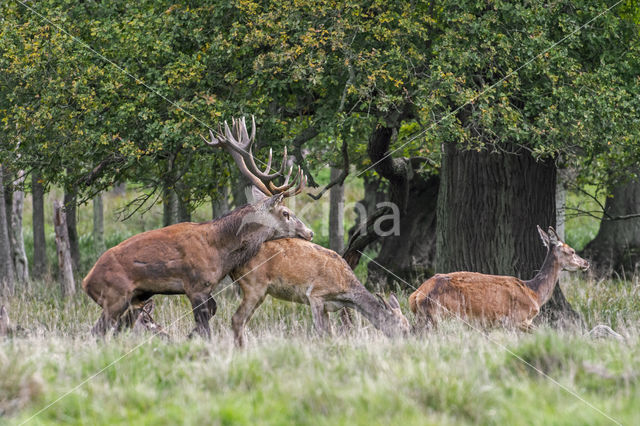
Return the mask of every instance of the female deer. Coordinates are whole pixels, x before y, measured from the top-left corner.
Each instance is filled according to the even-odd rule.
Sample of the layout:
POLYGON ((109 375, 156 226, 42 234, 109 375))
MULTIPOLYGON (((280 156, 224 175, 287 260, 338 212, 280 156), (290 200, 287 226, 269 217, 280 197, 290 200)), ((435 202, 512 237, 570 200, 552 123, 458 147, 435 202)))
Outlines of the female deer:
POLYGON ((347 263, 337 253, 310 242, 296 238, 287 238, 264 243, 256 256, 244 265, 232 271, 230 275, 240 286, 243 292, 243 299, 232 319, 232 326, 236 344, 241 347, 244 343, 244 328, 251 316, 268 295, 283 300, 310 305, 314 325, 317 331, 323 334, 330 331, 327 313, 346 307, 358 310, 377 328, 389 337, 409 333, 409 323, 400 310, 400 306, 395 296, 391 295, 388 302, 378 295, 374 296, 360 283, 347 263))
POLYGON ((543 243, 548 250, 546 258, 541 269, 533 279, 526 281, 510 276, 499 276, 470 272, 456 272, 445 274, 437 274, 422 284, 418 290, 411 294, 409 301, 411 310, 419 319, 435 325, 440 315, 455 315, 478 320, 491 324, 496 323, 507 323, 516 325, 524 329, 528 329, 544 304, 550 299, 561 270, 575 271, 579 269, 586 270, 590 264, 576 254, 575 250, 559 239, 554 229, 549 227, 547 234, 538 226, 537 228, 543 243))

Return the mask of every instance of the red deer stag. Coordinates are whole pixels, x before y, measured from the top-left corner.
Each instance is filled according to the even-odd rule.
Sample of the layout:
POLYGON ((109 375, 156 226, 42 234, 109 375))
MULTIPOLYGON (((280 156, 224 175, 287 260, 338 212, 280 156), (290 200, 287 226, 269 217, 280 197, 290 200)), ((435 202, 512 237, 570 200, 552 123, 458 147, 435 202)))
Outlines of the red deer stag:
POLYGON ((280 299, 310 305, 314 325, 317 331, 323 334, 331 331, 326 311, 335 311, 345 307, 356 309, 387 336, 394 336, 408 333, 410 328, 407 320, 402 313, 397 299, 392 295, 387 303, 382 297, 372 295, 358 280, 345 260, 336 253, 310 242, 294 238, 288 238, 264 243, 256 256, 244 265, 233 270, 230 274, 233 280, 238 282, 243 292, 243 299, 232 319, 232 326, 236 344, 242 347, 244 343, 244 327, 256 309, 264 300, 267 295, 280 299))
POLYGON ((205 337, 210 337, 209 320, 216 312, 216 303, 209 295, 222 278, 232 270, 242 265, 255 255, 263 242, 284 237, 298 237, 311 240, 314 234, 287 208, 281 204, 283 199, 301 192, 307 180, 299 168, 296 177, 289 183, 292 167, 280 187, 273 184, 274 179, 282 175, 285 168, 286 150, 280 171, 271 174, 271 152, 265 172, 260 170, 253 159, 252 146, 255 136, 255 120, 249 137, 244 119, 232 121, 232 131, 225 122, 216 135, 210 131, 211 140, 206 143, 216 147, 222 147, 231 154, 240 170, 264 195, 263 199, 236 209, 224 216, 206 223, 181 223, 139 234, 106 251, 98 260, 84 280, 82 285, 87 294, 104 309, 93 330, 95 334, 103 334, 110 328, 130 327, 137 319, 145 302, 155 294, 186 294, 191 303, 196 324, 194 331, 205 337))
POLYGON ((489 324, 512 324, 524 329, 529 329, 533 320, 538 314, 542 306, 550 299, 561 270, 575 271, 579 269, 586 270, 590 264, 576 254, 575 250, 559 239, 554 229, 549 227, 547 234, 538 225, 537 229, 548 252, 540 271, 533 279, 526 281, 510 276, 497 276, 471 272, 456 272, 445 274, 437 274, 422 284, 409 298, 410 307, 413 313, 417 315, 419 320, 435 325, 439 315, 460 315, 469 319, 477 319, 489 324))

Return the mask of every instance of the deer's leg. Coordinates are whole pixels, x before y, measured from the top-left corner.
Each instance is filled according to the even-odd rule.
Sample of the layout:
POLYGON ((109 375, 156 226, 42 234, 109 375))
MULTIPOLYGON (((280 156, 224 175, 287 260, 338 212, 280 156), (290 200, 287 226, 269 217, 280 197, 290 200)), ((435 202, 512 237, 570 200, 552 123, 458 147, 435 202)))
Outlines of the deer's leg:
POLYGON ((202 292, 198 293, 187 295, 191 303, 195 322, 196 322, 196 326, 193 331, 189 334, 189 337, 193 337, 196 333, 204 338, 209 339, 211 338, 211 333, 209 325, 209 321, 212 316, 209 306, 212 298, 209 292, 202 292))
POLYGON ((331 334, 331 329, 328 316, 324 306, 324 302, 321 298, 310 296, 308 298, 311 309, 314 326, 317 332, 322 335, 331 334))
POLYGON ((104 336, 108 330, 116 326, 121 316, 129 307, 129 297, 122 297, 115 300, 104 303, 103 312, 92 330, 92 334, 100 336, 104 336))
POLYGON ((128 329, 132 328, 139 319, 142 312, 145 308, 149 310, 149 313, 153 308, 153 300, 150 298, 154 295, 150 293, 144 293, 133 297, 130 303, 130 307, 120 318, 116 327, 118 332, 128 328, 128 329))
POLYGON ((234 335, 234 341, 237 347, 243 347, 245 342, 244 332, 244 328, 257 308, 262 304, 266 296, 266 288, 258 290, 254 288, 243 288, 243 300, 232 318, 232 327, 234 335))
POLYGON ((352 329, 353 327, 353 323, 351 313, 348 308, 345 307, 340 310, 341 328, 342 332, 346 332, 352 329))

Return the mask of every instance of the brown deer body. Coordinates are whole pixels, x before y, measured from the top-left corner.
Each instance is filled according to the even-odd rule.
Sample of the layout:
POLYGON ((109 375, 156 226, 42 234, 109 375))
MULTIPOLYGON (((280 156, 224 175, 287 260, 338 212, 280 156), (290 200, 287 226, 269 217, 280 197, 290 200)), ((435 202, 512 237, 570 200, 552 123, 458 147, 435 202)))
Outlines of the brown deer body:
POLYGON ((282 173, 269 174, 271 155, 266 173, 258 170, 251 155, 251 146, 255 133, 255 124, 250 138, 243 120, 233 122, 234 133, 225 125, 225 135, 220 131, 217 138, 212 134, 211 145, 225 147, 233 156, 240 169, 262 192, 263 198, 255 203, 241 207, 218 219, 204 223, 180 223, 134 236, 105 252, 98 260, 81 285, 87 294, 104 309, 93 330, 98 335, 117 325, 117 329, 131 326, 139 316, 142 306, 153 294, 186 294, 192 305, 196 326, 195 331, 206 337, 210 336, 208 321, 215 314, 216 304, 210 293, 223 277, 255 255, 264 241, 286 237, 312 238, 313 233, 281 203, 284 197, 294 195, 301 191, 305 182, 305 176, 299 171, 297 176, 298 186, 292 189, 293 183, 289 184, 290 171, 281 187, 274 186, 272 180, 282 173), (127 315, 122 315, 131 307, 127 315))
POLYGON ((543 243, 548 249, 546 258, 539 272, 533 279, 526 281, 510 276, 499 276, 470 272, 456 272, 444 274, 437 274, 422 284, 409 298, 410 308, 419 319, 435 325, 441 315, 460 316, 466 319, 477 320, 489 324, 511 324, 527 330, 542 307, 550 298, 561 270, 575 271, 579 269, 586 270, 589 266, 588 262, 578 256, 573 249, 559 239, 553 228, 549 227, 548 234, 538 227, 543 243))
POLYGON ((401 312, 397 299, 392 295, 388 302, 371 294, 358 280, 349 266, 337 253, 310 242, 301 239, 289 238, 264 243, 256 256, 247 263, 231 272, 231 278, 239 283, 243 293, 243 299, 232 319, 232 326, 236 343, 241 347, 244 343, 244 327, 252 315, 267 295, 283 300, 310 305, 314 326, 321 335, 330 331, 327 313, 346 307, 358 310, 376 327, 388 336, 403 334, 409 331, 409 324, 401 312))

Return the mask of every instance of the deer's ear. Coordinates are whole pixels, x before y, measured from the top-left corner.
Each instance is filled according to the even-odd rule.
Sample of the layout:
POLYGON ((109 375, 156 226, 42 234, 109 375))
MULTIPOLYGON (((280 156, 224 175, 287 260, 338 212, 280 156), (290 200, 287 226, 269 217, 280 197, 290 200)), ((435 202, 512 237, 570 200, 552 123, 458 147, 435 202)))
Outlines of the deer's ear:
POLYGON ((537 225, 537 229, 542 240, 544 246, 548 248, 550 247, 550 238, 548 234, 543 231, 539 225, 537 225))
POLYGON ((563 244, 561 240, 559 238, 556 232, 553 227, 550 226, 548 229, 548 232, 550 243, 554 245, 561 245, 563 244))
POLYGON ((389 303, 388 301, 389 306, 393 309, 400 309, 400 305, 399 302, 394 294, 392 293, 389 298, 389 303))
POLYGON ((265 202, 265 207, 270 210, 271 209, 281 204, 284 198, 284 193, 280 193, 275 195, 268 198, 265 202))
POLYGON ((153 299, 149 299, 143 306, 143 311, 150 315, 152 312, 154 308, 154 304, 155 306, 153 299))
POLYGON ((256 186, 252 185, 251 186, 246 188, 246 193, 247 199, 250 204, 263 200, 267 198, 265 194, 259 189, 256 186))

